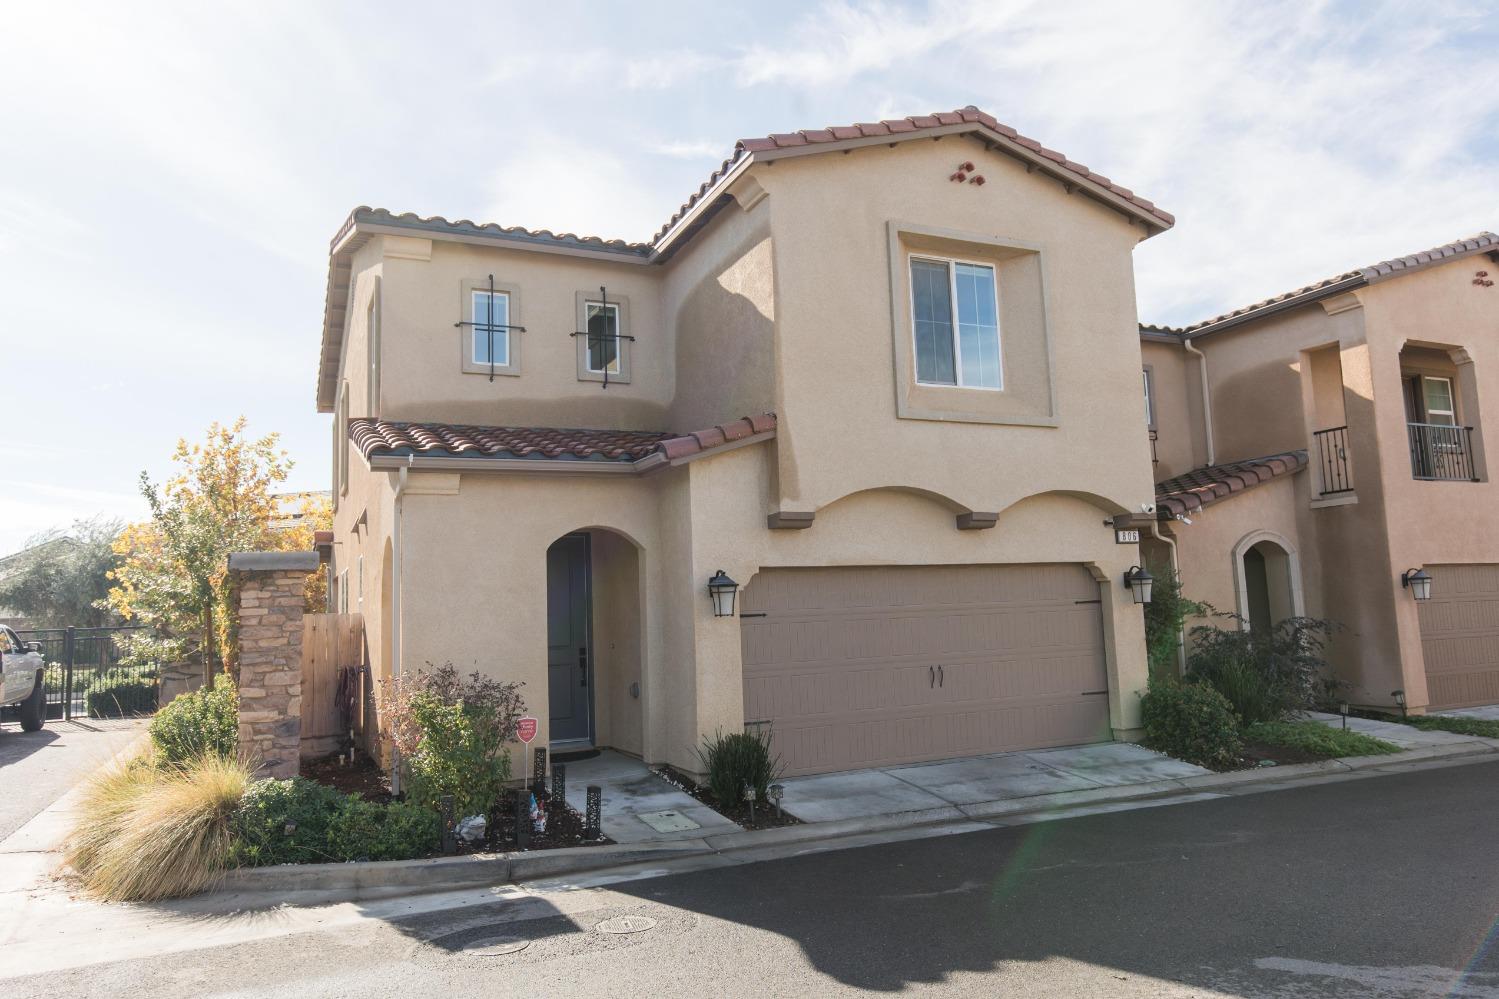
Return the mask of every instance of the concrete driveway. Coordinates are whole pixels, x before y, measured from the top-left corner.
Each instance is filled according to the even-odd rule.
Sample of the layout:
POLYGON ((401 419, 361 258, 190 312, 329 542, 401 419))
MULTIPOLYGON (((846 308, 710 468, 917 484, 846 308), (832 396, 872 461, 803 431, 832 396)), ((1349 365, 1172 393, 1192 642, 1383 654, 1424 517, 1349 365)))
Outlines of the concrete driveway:
POLYGON ((1127 742, 972 757, 922 764, 785 779, 783 808, 806 822, 824 822, 1006 801, 1067 792, 1081 792, 1200 776, 1210 772, 1127 742))
POLYGON ((34 733, 23 732, 18 722, 7 720, 0 724, 0 841, 4 840, 94 771, 112 760, 143 735, 150 719, 108 719, 71 721, 49 720, 43 729, 34 733))

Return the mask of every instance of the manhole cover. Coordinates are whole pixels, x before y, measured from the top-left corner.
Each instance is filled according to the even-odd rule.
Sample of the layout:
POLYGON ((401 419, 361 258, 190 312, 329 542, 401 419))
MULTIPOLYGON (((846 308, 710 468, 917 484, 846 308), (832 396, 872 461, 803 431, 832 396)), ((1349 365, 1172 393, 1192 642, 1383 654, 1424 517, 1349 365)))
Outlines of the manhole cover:
POLYGON ((515 937, 498 936, 479 938, 465 943, 460 949, 462 953, 475 956, 502 956, 518 952, 528 947, 531 940, 515 937))
POLYGON ((607 919, 596 925, 599 931, 610 934, 631 934, 646 931, 656 926, 656 920, 649 917, 634 915, 627 915, 607 919))
POLYGON ((657 832, 666 833, 681 831, 687 831, 701 828, 700 824, 696 822, 675 810, 669 810, 653 813, 639 813, 638 818, 657 832))

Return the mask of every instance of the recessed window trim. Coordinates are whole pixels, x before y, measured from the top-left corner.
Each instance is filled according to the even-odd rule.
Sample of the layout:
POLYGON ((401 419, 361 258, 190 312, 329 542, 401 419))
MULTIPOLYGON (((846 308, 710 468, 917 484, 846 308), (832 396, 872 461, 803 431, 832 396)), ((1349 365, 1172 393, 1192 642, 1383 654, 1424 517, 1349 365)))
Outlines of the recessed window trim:
POLYGON ((910 332, 916 384, 926 387, 1000 392, 1004 390, 1003 334, 999 318, 999 270, 992 262, 967 258, 942 256, 928 253, 907 253, 907 293, 910 304, 911 328, 910 332), (913 264, 917 261, 943 264, 947 270, 955 380, 950 382, 924 380, 920 376, 920 349, 917 331, 916 296, 914 269, 913 264), (970 384, 964 381, 965 366, 962 345, 962 321, 959 311, 960 305, 957 286, 958 268, 963 265, 988 270, 994 294, 993 301, 995 321, 993 331, 996 356, 997 385, 970 384))
POLYGON ((519 289, 513 284, 494 281, 493 288, 496 305, 503 301, 504 315, 496 317, 496 322, 512 328, 494 330, 492 334, 495 350, 494 364, 486 356, 491 334, 477 323, 487 312, 491 286, 490 277, 462 280, 461 315, 457 330, 459 336, 460 368, 463 373, 490 376, 518 376, 521 372, 522 337, 515 335, 524 323, 521 313, 521 297, 519 289))

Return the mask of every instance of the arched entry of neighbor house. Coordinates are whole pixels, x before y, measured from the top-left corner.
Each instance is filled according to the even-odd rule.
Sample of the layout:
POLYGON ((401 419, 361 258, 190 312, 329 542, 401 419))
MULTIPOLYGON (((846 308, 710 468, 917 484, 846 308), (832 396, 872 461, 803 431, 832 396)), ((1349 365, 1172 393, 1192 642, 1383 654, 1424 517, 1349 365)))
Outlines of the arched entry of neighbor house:
POLYGON ((1233 553, 1236 580, 1237 612, 1242 621, 1240 626, 1265 634, 1282 620, 1304 614, 1299 563, 1294 547, 1284 538, 1270 532, 1255 532, 1242 539, 1235 547, 1233 553))
MULTIPOLYGON (((641 553, 638 545, 625 535, 605 528, 588 528, 565 534, 547 548, 547 679, 546 700, 551 746, 560 751, 607 746, 637 755, 643 754, 641 553)), ((532 703, 533 711, 544 707, 532 703)))

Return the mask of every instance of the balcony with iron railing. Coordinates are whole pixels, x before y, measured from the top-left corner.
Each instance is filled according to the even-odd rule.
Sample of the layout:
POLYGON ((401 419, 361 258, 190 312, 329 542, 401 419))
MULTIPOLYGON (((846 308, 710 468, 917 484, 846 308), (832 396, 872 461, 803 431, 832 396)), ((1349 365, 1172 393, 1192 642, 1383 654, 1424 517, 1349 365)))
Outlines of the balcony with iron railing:
POLYGON ((1323 497, 1345 494, 1353 491, 1348 458, 1347 425, 1313 432, 1315 459, 1318 463, 1320 478, 1319 494, 1323 497))
POLYGON ((1415 479, 1441 481, 1479 481, 1473 460, 1472 427, 1408 422, 1408 437, 1412 474, 1415 479))

